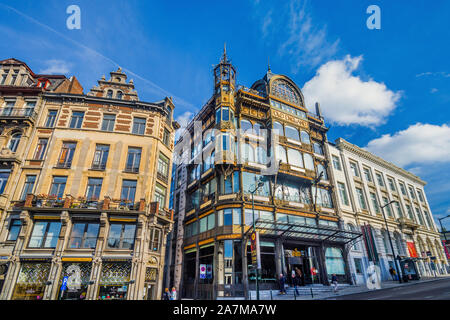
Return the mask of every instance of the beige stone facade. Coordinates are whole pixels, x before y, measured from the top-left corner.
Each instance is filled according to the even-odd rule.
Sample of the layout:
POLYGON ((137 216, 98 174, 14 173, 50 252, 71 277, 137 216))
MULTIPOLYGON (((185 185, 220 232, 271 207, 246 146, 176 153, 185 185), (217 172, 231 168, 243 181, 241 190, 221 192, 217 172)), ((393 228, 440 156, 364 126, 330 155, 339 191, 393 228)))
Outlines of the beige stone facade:
MULTIPOLYGON (((2 196, 3 212, 0 222, 0 263, 7 265, 2 284, 0 299, 159 299, 161 295, 166 234, 172 229, 172 215, 168 209, 174 132, 178 126, 172 117, 174 106, 170 97, 154 103, 140 101, 132 80, 128 81, 125 73, 119 68, 106 80, 104 76, 87 94, 83 94, 81 86, 76 79, 56 78, 62 83, 55 89, 35 88, 36 82, 30 83, 30 90, 36 90, 37 101, 32 120, 23 125, 8 118, 3 120, 2 137, 4 146, 10 130, 21 130, 22 136, 15 154, 17 159, 2 196), (68 277, 68 287, 62 292, 64 277, 68 277)), ((13 87, 9 85, 1 88, 3 101, 9 97, 4 94, 13 87)), ((56 80, 47 75, 49 83, 48 88, 53 87, 56 80)), ((23 62, 21 68, 30 70, 23 62)), ((10 151, 6 145, 5 156, 10 151)))

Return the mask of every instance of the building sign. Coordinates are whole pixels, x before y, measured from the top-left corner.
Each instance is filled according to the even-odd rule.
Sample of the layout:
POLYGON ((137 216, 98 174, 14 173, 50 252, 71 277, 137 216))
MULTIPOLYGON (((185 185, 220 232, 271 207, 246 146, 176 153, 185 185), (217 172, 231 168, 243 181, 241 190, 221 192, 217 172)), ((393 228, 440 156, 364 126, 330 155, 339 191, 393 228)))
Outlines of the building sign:
POLYGON ((408 250, 410 257, 417 258, 418 258, 418 255, 415 247, 414 242, 408 242, 407 240, 406 244, 407 243, 408 250))
POLYGON ((365 245, 368 255, 369 261, 376 263, 379 261, 378 253, 376 247, 374 238, 371 227, 372 226, 364 224, 366 225, 361 226, 361 228, 364 240, 365 245))
POLYGON ((255 231, 251 233, 251 254, 252 264, 254 268, 261 269, 260 247, 259 242, 259 233, 255 231))
POLYGON ((447 245, 447 241, 445 240, 441 241, 443 242, 444 251, 446 255, 447 259, 450 259, 450 251, 448 247, 449 245, 450 247, 450 241, 447 245))
POLYGON ((200 279, 206 279, 206 264, 200 264, 200 279))
POLYGON ((212 279, 212 266, 211 264, 207 264, 206 267, 206 278, 208 279, 212 279))

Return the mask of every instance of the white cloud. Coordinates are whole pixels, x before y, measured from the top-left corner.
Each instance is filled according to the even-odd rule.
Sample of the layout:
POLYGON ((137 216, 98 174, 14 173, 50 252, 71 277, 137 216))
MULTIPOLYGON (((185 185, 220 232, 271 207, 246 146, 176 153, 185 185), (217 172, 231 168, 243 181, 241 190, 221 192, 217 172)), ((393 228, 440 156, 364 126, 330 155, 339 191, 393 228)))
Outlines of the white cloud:
POLYGON ((413 164, 420 164, 418 165, 441 163, 450 163, 450 127, 446 124, 441 125, 443 126, 418 123, 409 127, 405 130, 392 134, 386 134, 377 139, 371 140, 365 148, 375 154, 400 166, 405 166, 413 164))
POLYGON ((189 111, 187 111, 177 117, 176 120, 180 126, 180 127, 176 132, 175 137, 176 142, 179 138, 184 132, 186 128, 189 123, 193 118, 194 117, 194 113, 189 111))
POLYGON ((424 73, 417 74, 416 77, 433 76, 439 76, 446 77, 450 77, 450 73, 444 72, 422 72, 424 73))
POLYGON ((46 68, 39 71, 40 74, 68 74, 70 70, 70 64, 63 60, 53 59, 45 61, 45 63, 47 67, 46 68))
POLYGON ((293 60, 292 62, 293 68, 292 72, 297 73, 301 66, 306 66, 315 67, 324 61, 329 59, 337 52, 337 48, 339 43, 339 38, 331 44, 327 39, 326 25, 319 26, 313 23, 311 15, 306 12, 310 12, 306 8, 307 1, 292 0, 289 4, 289 12, 287 18, 281 22, 287 27, 288 38, 280 45, 279 54, 282 56, 286 56, 293 60))
POLYGON ((354 76, 353 73, 358 67, 362 60, 362 56, 354 57, 347 55, 344 59, 329 61, 321 66, 314 77, 304 85, 303 90, 307 106, 312 109, 316 101, 320 103, 323 114, 327 120, 340 125, 346 125, 357 124, 364 126, 373 127, 384 123, 385 119, 395 108, 401 96, 401 92, 394 92, 388 89, 384 83, 377 82, 371 79, 367 81, 362 80, 359 76, 354 76))
POLYGON ((429 91, 432 93, 434 93, 438 92, 438 89, 437 88, 433 88, 429 91))

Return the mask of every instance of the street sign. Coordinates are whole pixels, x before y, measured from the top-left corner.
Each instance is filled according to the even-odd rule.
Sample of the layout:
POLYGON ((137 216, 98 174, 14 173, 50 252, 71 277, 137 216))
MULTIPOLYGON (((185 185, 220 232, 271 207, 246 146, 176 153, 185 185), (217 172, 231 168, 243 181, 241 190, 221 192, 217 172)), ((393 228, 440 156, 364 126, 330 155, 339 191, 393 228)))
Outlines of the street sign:
POLYGON ((259 233, 255 231, 251 233, 251 259, 253 267, 257 269, 261 269, 260 247, 259 242, 259 233))
POLYGON ((65 291, 67 287, 68 278, 70 277, 66 276, 65 276, 62 281, 61 290, 61 291, 65 291))
POLYGON ((200 279, 205 279, 206 277, 206 264, 200 264, 200 279))

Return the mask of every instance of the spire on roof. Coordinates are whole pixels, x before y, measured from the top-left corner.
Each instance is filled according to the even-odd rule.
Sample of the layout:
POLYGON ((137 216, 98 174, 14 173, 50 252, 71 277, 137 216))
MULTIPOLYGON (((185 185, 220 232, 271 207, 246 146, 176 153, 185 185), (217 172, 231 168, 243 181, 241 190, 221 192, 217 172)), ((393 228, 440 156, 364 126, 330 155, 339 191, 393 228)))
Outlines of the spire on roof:
POLYGON ((226 51, 226 42, 224 42, 224 46, 223 55, 222 61, 226 63, 227 62, 228 62, 226 51))
POLYGON ((270 63, 270 57, 268 57, 268 72, 271 72, 270 63))

